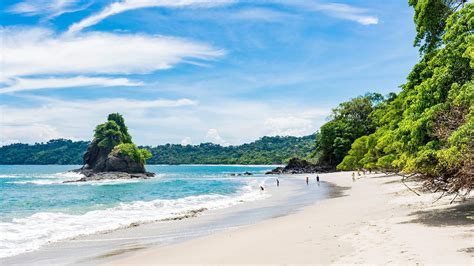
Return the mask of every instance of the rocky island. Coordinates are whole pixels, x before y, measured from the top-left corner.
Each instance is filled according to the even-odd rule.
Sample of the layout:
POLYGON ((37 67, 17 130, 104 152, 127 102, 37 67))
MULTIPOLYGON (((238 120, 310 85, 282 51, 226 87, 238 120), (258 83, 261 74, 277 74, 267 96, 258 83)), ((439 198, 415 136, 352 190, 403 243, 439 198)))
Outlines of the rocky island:
POLYGON ((65 182, 81 182, 97 180, 110 179, 148 178, 154 176, 154 173, 146 172, 145 167, 145 163, 146 159, 150 158, 151 154, 148 150, 139 148, 133 143, 127 127, 122 116, 118 113, 108 114, 107 122, 99 125, 95 128, 93 141, 88 146, 87 150, 83 156, 84 164, 82 168, 73 171, 85 175, 78 180, 70 181, 65 182))
POLYGON ((290 159, 288 163, 285 167, 278 167, 268 172, 265 173, 268 174, 295 174, 316 173, 326 173, 334 170, 332 167, 328 166, 319 165, 311 163, 303 159, 298 158, 294 158, 290 159))

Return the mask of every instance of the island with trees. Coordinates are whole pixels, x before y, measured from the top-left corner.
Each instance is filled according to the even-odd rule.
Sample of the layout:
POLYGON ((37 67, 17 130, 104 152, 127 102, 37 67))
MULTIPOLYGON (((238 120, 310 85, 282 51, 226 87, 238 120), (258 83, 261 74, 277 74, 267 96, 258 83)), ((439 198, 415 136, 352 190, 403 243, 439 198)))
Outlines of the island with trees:
POLYGON ((89 144, 83 157, 84 163, 83 167, 73 171, 83 174, 84 177, 76 181, 85 181, 105 179, 132 178, 146 178, 154 176, 154 173, 146 172, 145 167, 146 159, 150 158, 151 154, 148 150, 139 148, 133 143, 123 117, 117 113, 113 113, 108 116, 107 122, 99 125, 95 128, 94 137, 93 141, 89 144))

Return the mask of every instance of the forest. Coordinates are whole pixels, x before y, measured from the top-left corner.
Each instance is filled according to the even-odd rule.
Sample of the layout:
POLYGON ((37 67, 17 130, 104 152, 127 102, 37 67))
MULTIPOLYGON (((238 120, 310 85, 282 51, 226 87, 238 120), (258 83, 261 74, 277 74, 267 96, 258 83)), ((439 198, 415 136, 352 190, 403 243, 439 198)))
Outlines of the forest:
POLYGON ((314 156, 318 163, 334 166, 339 170, 370 169, 398 173, 405 177, 416 176, 422 179, 427 187, 447 193, 468 193, 474 186, 474 84, 473 80, 474 54, 474 4, 467 4, 463 1, 429 0, 410 0, 409 4, 414 8, 415 13, 414 17, 417 33, 414 43, 420 49, 420 62, 415 65, 407 78, 407 82, 401 86, 401 92, 384 97, 378 94, 367 94, 343 103, 333 110, 330 121, 321 127, 314 156))
MULTIPOLYGON (((282 137, 278 136, 268 137, 264 137, 256 141, 246 144, 235 146, 223 146, 211 143, 204 143, 197 145, 192 145, 168 144, 164 145, 140 147, 146 149, 152 153, 152 157, 147 160, 147 164, 281 164, 286 163, 291 157, 307 157, 313 152, 315 135, 300 137, 282 137)), ((26 144, 13 144, 0 147, 0 164, 83 164, 83 155, 87 148, 89 142, 83 141, 74 141, 63 139, 58 139, 43 143, 37 143, 32 145, 26 144)))

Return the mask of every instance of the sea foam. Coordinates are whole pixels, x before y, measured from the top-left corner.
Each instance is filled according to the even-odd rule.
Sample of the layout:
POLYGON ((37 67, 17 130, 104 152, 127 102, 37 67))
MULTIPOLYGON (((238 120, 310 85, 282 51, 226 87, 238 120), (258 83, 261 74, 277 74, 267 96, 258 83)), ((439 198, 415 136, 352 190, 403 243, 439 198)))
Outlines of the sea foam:
POLYGON ((190 196, 178 199, 170 200, 159 199, 150 201, 138 201, 127 203, 121 203, 115 207, 107 209, 90 211, 81 215, 77 215, 58 212, 40 212, 25 218, 17 218, 9 222, 0 222, 0 257, 7 257, 35 250, 48 243, 84 235, 88 235, 127 227, 133 224, 154 222, 156 221, 172 219, 193 211, 205 209, 209 210, 225 208, 245 202, 263 199, 270 195, 257 189, 260 184, 258 180, 250 180, 239 192, 229 195, 211 194, 195 196, 190 196))

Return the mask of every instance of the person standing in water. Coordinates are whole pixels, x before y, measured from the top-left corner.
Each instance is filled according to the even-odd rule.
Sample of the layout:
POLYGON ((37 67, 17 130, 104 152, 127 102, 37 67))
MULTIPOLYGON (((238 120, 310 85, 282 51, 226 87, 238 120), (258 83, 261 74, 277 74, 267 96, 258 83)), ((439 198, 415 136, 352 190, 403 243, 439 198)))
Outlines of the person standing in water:
POLYGON ((306 177, 306 184, 309 185, 309 177, 306 177))
POLYGON ((279 187, 280 183, 279 179, 277 177, 276 181, 277 187, 279 187))
POLYGON ((316 178, 317 183, 321 182, 320 181, 319 175, 317 175, 316 178))

